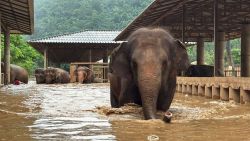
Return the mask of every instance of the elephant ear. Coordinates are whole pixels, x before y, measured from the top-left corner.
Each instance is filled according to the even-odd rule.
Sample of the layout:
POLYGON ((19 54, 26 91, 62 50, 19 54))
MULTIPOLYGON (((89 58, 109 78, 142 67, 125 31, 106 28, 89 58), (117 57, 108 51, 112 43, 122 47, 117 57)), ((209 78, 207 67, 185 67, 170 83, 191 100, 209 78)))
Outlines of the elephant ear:
POLYGON ((128 51, 127 42, 124 42, 122 43, 112 51, 110 59, 109 70, 109 72, 120 76, 125 76, 130 74, 131 72, 130 64, 128 55, 128 51))
POLYGON ((188 56, 187 51, 185 44, 181 42, 181 41, 177 39, 176 41, 175 39, 176 47, 176 57, 177 71, 179 74, 183 71, 186 71, 190 65, 188 56))

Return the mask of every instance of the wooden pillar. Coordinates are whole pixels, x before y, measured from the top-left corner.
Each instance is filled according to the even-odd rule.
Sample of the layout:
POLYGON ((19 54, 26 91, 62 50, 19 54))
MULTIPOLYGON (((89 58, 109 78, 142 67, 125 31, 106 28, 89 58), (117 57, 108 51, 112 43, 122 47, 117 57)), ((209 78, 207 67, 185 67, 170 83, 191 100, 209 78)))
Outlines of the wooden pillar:
MULTIPOLYGON (((93 50, 89 49, 89 62, 92 63, 92 51, 93 50)), ((93 65, 91 64, 90 63, 89 67, 93 72, 94 70, 93 69, 93 65)))
POLYGON ((4 33, 4 84, 6 85, 10 83, 10 31, 8 27, 6 27, 6 29, 4 33))
MULTIPOLYGON (((103 76, 104 82, 107 82, 108 78, 108 69, 104 67, 106 67, 106 65, 102 65, 104 66, 103 72, 103 76)), ((108 63, 108 50, 107 48, 105 52, 104 50, 103 59, 103 63, 108 63)))
POLYGON ((44 52, 44 68, 46 69, 48 66, 48 49, 49 48, 45 47, 44 52))
POLYGON ((182 42, 185 43, 185 23, 186 9, 184 4, 183 6, 182 9, 183 7, 182 14, 182 42))
MULTIPOLYGON (((1 11, 0 13, 0 59, 1 57, 1 47, 2 49, 1 44, 1 32, 2 34, 1 25, 1 11)), ((0 84, 2 84, 2 70, 1 66, 3 65, 0 65, 0 75, 1 73, 0 78, 0 84)))
POLYGON ((204 65, 204 39, 201 37, 200 36, 197 40, 197 65, 204 65))
POLYGON ((249 64, 250 60, 250 24, 245 24, 245 26, 244 24, 242 28, 241 43, 241 76, 244 77, 250 77, 250 62, 249 64))
POLYGON ((225 40, 225 33, 223 32, 218 32, 218 33, 215 40, 215 67, 214 65, 215 76, 224 76, 224 56, 225 40))

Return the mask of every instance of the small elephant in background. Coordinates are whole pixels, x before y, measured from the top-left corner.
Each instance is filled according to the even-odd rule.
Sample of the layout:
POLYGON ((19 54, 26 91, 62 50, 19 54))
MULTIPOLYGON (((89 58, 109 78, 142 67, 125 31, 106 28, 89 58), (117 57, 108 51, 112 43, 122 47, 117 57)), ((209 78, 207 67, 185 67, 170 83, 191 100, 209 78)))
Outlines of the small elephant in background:
POLYGON ((45 83, 47 84, 62 83, 69 83, 70 81, 70 77, 68 72, 62 69, 58 68, 48 67, 50 68, 45 69, 45 83))
POLYGON ((37 68, 35 71, 36 83, 38 84, 42 84, 46 83, 45 74, 45 69, 43 68, 37 68))
POLYGON ((82 83, 93 83, 94 81, 94 72, 90 69, 87 67, 83 66, 79 66, 75 71, 75 74, 77 78, 77 82, 82 83))
POLYGON ((213 77, 214 75, 214 66, 208 65, 191 65, 187 70, 185 73, 185 76, 192 77, 213 77))
MULTIPOLYGON (((14 84, 15 82, 15 80, 17 80, 27 84, 28 82, 28 74, 27 70, 26 70, 23 68, 17 65, 11 64, 10 65, 10 83, 14 84)), ((1 62, 1 67, 4 68, 4 64, 5 63, 1 62)), ((2 69, 2 74, 4 71, 4 69, 2 69)))

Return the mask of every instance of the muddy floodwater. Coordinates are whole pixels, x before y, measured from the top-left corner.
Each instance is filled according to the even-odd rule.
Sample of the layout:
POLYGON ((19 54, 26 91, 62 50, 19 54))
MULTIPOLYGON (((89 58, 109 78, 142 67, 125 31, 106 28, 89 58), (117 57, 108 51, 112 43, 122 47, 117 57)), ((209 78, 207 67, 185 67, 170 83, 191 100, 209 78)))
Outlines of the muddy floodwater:
MULTIPOLYGON (((171 123, 167 124, 159 120, 151 120, 147 121, 143 120, 142 109, 138 105, 129 104, 121 108, 115 109, 110 108, 109 93, 109 84, 88 84, 90 85, 78 84, 48 85, 37 85, 34 81, 30 81, 28 85, 13 85, 5 86, 0 89, 0 140, 12 141, 13 140, 23 141, 30 140, 82 140, 105 141, 111 141, 115 140, 122 141, 145 141, 150 140, 154 141, 158 140, 163 141, 202 141, 233 141, 237 140, 244 141, 250 141, 250 105, 241 105, 229 102, 218 101, 207 99, 203 97, 183 95, 177 93, 171 106, 170 110, 173 114, 173 118, 171 123)), ((163 113, 158 112, 158 117, 161 118, 163 113)))

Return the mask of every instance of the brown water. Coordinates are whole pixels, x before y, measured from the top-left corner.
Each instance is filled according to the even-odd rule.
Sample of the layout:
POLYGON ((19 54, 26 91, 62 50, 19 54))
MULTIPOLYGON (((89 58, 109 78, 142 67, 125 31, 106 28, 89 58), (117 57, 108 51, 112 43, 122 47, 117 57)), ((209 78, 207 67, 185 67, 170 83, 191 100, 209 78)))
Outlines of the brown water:
MULTIPOLYGON (((106 141, 110 140, 129 141, 146 141, 154 138, 163 141, 169 140, 172 141, 187 140, 194 141, 209 140, 218 141, 233 141, 237 140, 246 141, 250 140, 250 105, 239 105, 228 102, 216 101, 196 96, 191 96, 176 94, 174 101, 170 109, 173 114, 173 119, 171 124, 167 124, 159 120, 151 120, 147 121, 143 120, 142 110, 140 107, 131 104, 121 108, 115 109, 110 108, 109 95, 109 84, 92 84, 88 85, 80 84, 48 85, 37 85, 32 81, 27 85, 19 85, 17 86, 11 85, 0 88, 0 140, 4 140, 8 141, 13 140, 80 140, 106 141)), ((159 112, 157 117, 161 118, 163 113, 159 112)))

